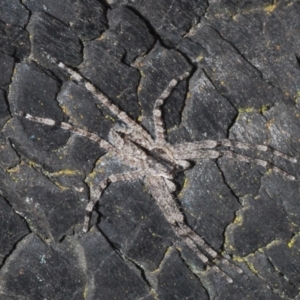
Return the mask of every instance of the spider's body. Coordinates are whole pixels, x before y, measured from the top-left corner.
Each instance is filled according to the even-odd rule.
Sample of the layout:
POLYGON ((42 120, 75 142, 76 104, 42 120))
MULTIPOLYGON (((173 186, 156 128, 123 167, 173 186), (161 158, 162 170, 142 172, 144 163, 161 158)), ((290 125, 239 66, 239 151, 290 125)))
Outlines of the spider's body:
MULTIPOLYGON (((265 145, 253 145, 225 139, 217 141, 209 140, 172 145, 166 142, 164 134, 164 129, 161 117, 161 107, 164 102, 178 82, 187 78, 189 74, 185 73, 177 79, 173 79, 155 103, 153 113, 154 133, 156 138, 152 138, 150 134, 115 105, 95 87, 78 73, 59 62, 58 66, 68 72, 73 80, 82 85, 93 94, 100 104, 105 106, 118 118, 121 123, 112 128, 107 141, 97 135, 63 122, 58 124, 54 120, 21 113, 19 115, 33 121, 52 126, 58 126, 66 130, 89 139, 98 144, 114 157, 124 164, 130 167, 132 171, 125 173, 111 174, 96 187, 90 187, 90 201, 86 208, 86 216, 84 222, 83 231, 88 232, 90 215, 96 203, 109 183, 142 179, 178 238, 178 242, 183 242, 207 265, 212 259, 219 258, 214 262, 219 265, 230 264, 236 271, 241 272, 241 270, 222 257, 214 250, 186 224, 184 216, 173 197, 171 193, 175 191, 174 176, 177 172, 187 170, 190 166, 190 160, 209 159, 217 159, 223 156, 245 162, 252 163, 269 168, 290 180, 294 180, 295 178, 266 161, 235 153, 234 148, 246 150, 253 149, 257 151, 268 151, 274 155, 292 162, 296 162, 295 158, 290 157, 265 145)), ((213 265, 214 270, 223 274, 217 266, 213 265)), ((226 274, 228 281, 232 280, 226 274)))

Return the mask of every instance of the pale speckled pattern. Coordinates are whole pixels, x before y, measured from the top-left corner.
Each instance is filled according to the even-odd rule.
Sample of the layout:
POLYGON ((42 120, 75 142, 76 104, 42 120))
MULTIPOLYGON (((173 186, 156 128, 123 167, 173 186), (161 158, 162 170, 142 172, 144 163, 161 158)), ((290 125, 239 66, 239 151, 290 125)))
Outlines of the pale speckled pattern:
POLYGON ((127 127, 116 126, 111 130, 108 142, 95 134, 78 128, 64 122, 58 123, 51 119, 34 116, 20 112, 19 115, 32 121, 51 126, 58 126, 65 130, 92 140, 123 163, 136 169, 130 172, 111 175, 100 183, 98 187, 90 192, 91 197, 86 209, 83 231, 87 232, 89 228, 90 214, 101 195, 109 183, 113 182, 134 180, 139 178, 143 179, 164 215, 178 237, 178 243, 183 242, 196 254, 203 263, 211 265, 214 270, 227 278, 228 282, 232 282, 231 278, 221 270, 223 264, 229 266, 241 274, 242 270, 220 255, 207 244, 204 240, 185 224, 184 217, 171 193, 174 191, 173 177, 175 172, 187 169, 190 165, 188 160, 199 159, 216 159, 222 156, 244 162, 256 164, 270 169, 280 174, 290 180, 295 180, 295 178, 267 161, 232 152, 234 148, 246 150, 267 151, 274 155, 294 163, 296 159, 265 145, 254 145, 226 139, 217 141, 209 140, 172 145, 166 142, 163 123, 161 116, 161 108, 165 99, 169 97, 175 86, 181 81, 187 78, 190 74, 186 73, 176 79, 172 80, 155 103, 153 113, 153 119, 156 139, 154 139, 138 124, 122 111, 94 86, 86 80, 77 72, 69 68, 62 63, 58 63, 58 66, 70 74, 71 79, 82 85, 93 94, 100 104, 105 106, 127 127), (227 150, 215 150, 219 147, 227 147, 227 150), (214 259, 214 264, 210 262, 214 259))

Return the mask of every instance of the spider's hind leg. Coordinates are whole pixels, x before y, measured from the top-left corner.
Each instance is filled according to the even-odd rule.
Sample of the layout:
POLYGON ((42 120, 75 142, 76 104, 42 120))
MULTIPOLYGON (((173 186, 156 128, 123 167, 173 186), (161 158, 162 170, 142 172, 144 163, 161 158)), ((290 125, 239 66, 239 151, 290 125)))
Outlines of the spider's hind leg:
POLYGON ((151 195, 153 196, 165 217, 171 226, 178 239, 184 242, 203 263, 204 264, 209 266, 217 273, 226 278, 228 282, 233 282, 232 278, 223 271, 218 265, 226 265, 235 269, 239 274, 243 271, 232 264, 225 258, 221 256, 214 250, 198 235, 187 225, 185 224, 184 217, 173 198, 165 181, 163 178, 154 176, 146 176, 145 182, 151 189, 151 195), (215 259, 215 262, 211 261, 215 259))
POLYGON ((90 196, 90 200, 86 207, 86 211, 84 221, 83 232, 87 232, 89 228, 91 213, 93 210, 95 205, 99 200, 103 192, 107 187, 109 183, 113 183, 121 181, 129 181, 134 180, 140 178, 144 175, 144 171, 140 170, 136 170, 138 171, 133 171, 125 173, 113 174, 109 176, 105 179, 101 181, 99 185, 98 184, 96 188, 89 188, 91 189, 90 196))
POLYGON ((227 279, 228 282, 232 283, 233 281, 231 277, 224 271, 220 268, 223 266, 229 267, 229 268, 234 270, 240 274, 244 271, 232 263, 227 259, 219 254, 213 249, 198 235, 188 226, 182 223, 176 228, 174 230, 188 246, 192 250, 196 253, 198 257, 204 264, 209 266, 216 272, 227 279), (214 262, 209 259, 204 253, 206 253, 214 262))

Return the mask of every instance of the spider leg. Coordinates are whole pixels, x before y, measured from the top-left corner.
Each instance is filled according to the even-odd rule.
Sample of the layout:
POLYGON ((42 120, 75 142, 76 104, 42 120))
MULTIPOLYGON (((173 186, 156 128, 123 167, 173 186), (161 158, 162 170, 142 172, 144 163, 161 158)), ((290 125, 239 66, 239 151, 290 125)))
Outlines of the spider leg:
POLYGON ((191 228, 184 224, 179 224, 179 226, 181 229, 183 234, 187 235, 195 244, 199 246, 213 258, 216 259, 216 258, 222 263, 226 265, 231 267, 233 266, 235 270, 239 273, 240 273, 244 272, 239 268, 233 264, 229 262, 226 258, 221 256, 213 249, 198 235, 194 232, 191 228))
POLYGON ((90 198, 90 202, 87 205, 85 210, 85 214, 83 226, 83 232, 87 232, 89 229, 90 220, 91 216, 91 212, 93 211, 95 205, 99 200, 103 192, 107 187, 110 183, 112 183, 120 181, 129 181, 134 180, 140 178, 144 176, 144 171, 140 170, 136 170, 138 171, 133 171, 125 173, 114 174, 110 175, 105 179, 101 181, 99 185, 95 188, 91 188, 90 198))
POLYGON ((183 223, 178 223, 176 227, 172 226, 174 230, 181 239, 184 240, 187 245, 194 251, 204 264, 210 265, 212 269, 217 272, 226 277, 227 281, 231 283, 233 282, 232 278, 225 273, 224 271, 219 268, 216 264, 222 265, 222 264, 236 271, 241 274, 243 270, 232 263, 224 257, 220 255, 214 250, 198 235, 189 227, 183 223), (208 257, 199 251, 198 247, 204 250, 213 259, 215 259, 215 264, 212 264, 208 257))
POLYGON ((174 156, 181 157, 188 154, 186 154, 187 149, 190 152, 195 152, 200 151, 206 149, 211 149, 222 146, 231 148, 235 148, 247 150, 255 150, 265 152, 269 152, 278 157, 282 158, 291 162, 296 163, 297 159, 293 157, 287 155, 266 145, 256 145, 248 143, 245 143, 228 139, 224 139, 220 140, 207 140, 196 142, 191 142, 174 145, 172 147, 174 156))
POLYGON ((31 121, 43 124, 50 126, 54 126, 58 127, 62 129, 78 135, 86 138, 94 142, 98 143, 100 147, 106 150, 114 153, 115 152, 115 148, 110 144, 95 134, 79 128, 64 122, 58 122, 52 119, 48 118, 44 118, 33 116, 29 114, 21 112, 19 112, 18 115, 27 119, 31 121))
POLYGON ((219 150, 221 151, 213 150, 197 150, 194 146, 190 147, 187 144, 187 148, 181 152, 181 150, 173 153, 175 160, 176 158, 185 159, 214 159, 222 157, 226 157, 232 159, 243 162, 251 163, 268 168, 273 171, 280 174, 284 177, 290 180, 295 180, 296 178, 276 166, 265 160, 250 157, 242 154, 238 154, 231 150, 219 150))
POLYGON ((167 87, 166 88, 155 102, 153 113, 153 117, 155 132, 155 143, 158 144, 165 144, 164 128, 161 116, 162 116, 161 109, 161 107, 164 102, 169 96, 173 90, 174 88, 178 83, 179 82, 183 80, 189 76, 189 72, 185 72, 184 74, 180 76, 176 79, 171 80, 167 87))
POLYGON ((284 177, 290 180, 295 180, 296 178, 277 167, 278 166, 273 165, 267 161, 259 159, 254 158, 236 153, 232 151, 226 151, 224 150, 219 152, 221 157, 222 156, 229 158, 234 159, 238 161, 250 163, 253 163, 257 165, 262 166, 282 175, 284 177))
POLYGON ((136 134, 135 136, 136 142, 145 147, 148 148, 151 143, 153 142, 151 136, 140 126, 133 120, 123 111, 121 110, 114 104, 98 89, 90 82, 86 79, 82 77, 79 73, 68 67, 60 61, 57 65, 64 70, 69 74, 73 80, 83 85, 101 104, 105 106, 115 115, 123 122, 133 129, 136 134))
POLYGON ((248 149, 266 152, 269 152, 276 156, 280 157, 291 162, 296 163, 297 161, 297 159, 293 157, 287 155, 277 150, 276 150, 269 146, 265 145, 258 145, 246 143, 241 142, 227 139, 224 139, 219 141, 220 145, 232 148, 234 147, 239 149, 250 150, 248 149))
MULTIPOLYGON (((231 266, 231 263, 224 258, 223 257, 219 257, 217 252, 210 247, 203 239, 194 232, 191 228, 184 224, 184 217, 170 193, 166 184, 164 178, 157 176, 145 176, 145 183, 151 187, 151 193, 164 215, 167 220, 171 225, 174 232, 179 238, 183 240, 188 247, 195 252, 195 253, 202 262, 207 265, 210 261, 208 257, 200 251, 199 247, 200 248, 213 258, 220 258, 221 262, 231 266)), ((226 274, 216 265, 212 265, 212 268, 217 272, 223 275, 227 278, 228 282, 232 282, 232 279, 226 274)), ((232 266, 240 273, 243 271, 234 265, 232 266)))

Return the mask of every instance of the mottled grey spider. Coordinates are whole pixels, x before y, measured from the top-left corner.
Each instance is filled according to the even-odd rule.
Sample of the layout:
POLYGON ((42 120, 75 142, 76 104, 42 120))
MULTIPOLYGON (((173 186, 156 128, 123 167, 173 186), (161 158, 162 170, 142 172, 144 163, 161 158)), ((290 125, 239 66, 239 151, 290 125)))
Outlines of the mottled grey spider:
MULTIPOLYGON (((68 72, 72 80, 85 87, 99 102, 110 110, 124 125, 115 126, 110 132, 108 142, 95 134, 73 126, 64 122, 60 122, 47 118, 42 118, 21 112, 17 113, 27 119, 50 126, 58 126, 63 129, 91 140, 96 143, 124 164, 135 169, 129 172, 110 175, 95 188, 90 188, 90 200, 86 208, 86 215, 84 221, 83 231, 87 232, 89 228, 90 216, 94 206, 109 183, 142 179, 148 188, 174 232, 178 236, 178 240, 185 243, 205 264, 209 264, 211 260, 217 258, 216 263, 221 264, 229 264, 236 270, 241 273, 241 269, 233 265, 225 258, 221 256, 187 225, 183 215, 172 195, 176 188, 172 181, 176 172, 187 170, 190 166, 189 160, 202 159, 216 159, 223 156, 248 163, 252 163, 269 168, 290 180, 295 180, 295 178, 275 166, 264 160, 253 158, 233 152, 233 148, 248 150, 251 149, 270 152, 274 155, 295 163, 296 159, 265 145, 254 145, 226 139, 218 140, 208 140, 171 145, 165 139, 163 122, 161 116, 161 107, 179 81, 188 77, 190 73, 185 73, 176 79, 172 80, 155 103, 153 113, 153 118, 155 134, 154 140, 149 133, 115 105, 102 93, 94 86, 77 72, 61 63, 57 63, 59 67, 68 72), (221 146, 229 150, 218 150, 221 146)), ((225 275, 229 282, 233 282, 231 278, 222 271, 213 263, 211 267, 225 275)))

